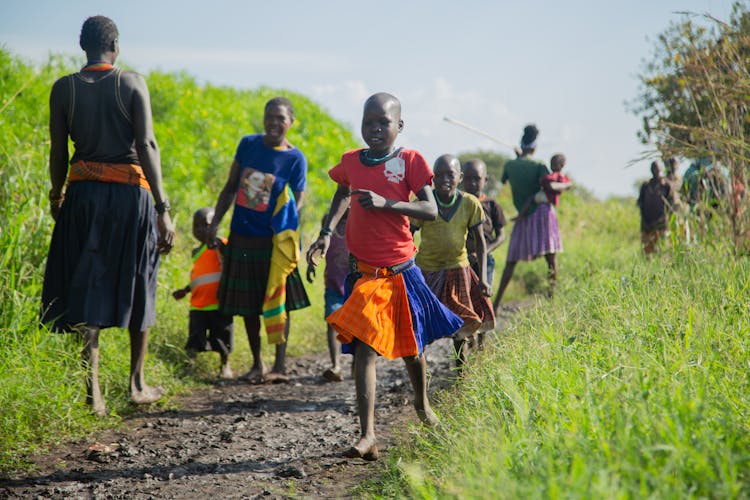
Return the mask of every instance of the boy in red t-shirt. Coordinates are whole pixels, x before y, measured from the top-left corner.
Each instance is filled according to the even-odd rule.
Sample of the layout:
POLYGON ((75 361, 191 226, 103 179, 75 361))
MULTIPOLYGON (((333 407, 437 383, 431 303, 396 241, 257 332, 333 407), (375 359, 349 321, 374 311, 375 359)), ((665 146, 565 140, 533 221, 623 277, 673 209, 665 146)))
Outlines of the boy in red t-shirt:
POLYGON ((414 405, 420 419, 427 425, 435 425, 438 420, 431 408, 427 397, 425 357, 421 355, 425 346, 438 338, 450 336, 462 326, 462 320, 442 305, 429 288, 413 259, 416 249, 410 230, 409 217, 428 220, 435 220, 437 209, 431 186, 433 174, 425 160, 417 151, 393 147, 403 126, 400 101, 390 94, 377 93, 365 102, 361 131, 368 148, 345 153, 339 163, 328 172, 338 186, 318 239, 312 244, 307 253, 308 265, 317 266, 315 256, 326 256, 332 231, 348 207, 349 213, 346 228, 346 242, 351 254, 357 261, 357 278, 343 306, 325 318, 338 334, 344 352, 354 353, 355 381, 361 430, 359 441, 345 452, 346 456, 375 460, 379 457, 374 427, 374 416, 376 377, 375 364, 378 354, 390 359, 403 358, 415 393, 414 405))

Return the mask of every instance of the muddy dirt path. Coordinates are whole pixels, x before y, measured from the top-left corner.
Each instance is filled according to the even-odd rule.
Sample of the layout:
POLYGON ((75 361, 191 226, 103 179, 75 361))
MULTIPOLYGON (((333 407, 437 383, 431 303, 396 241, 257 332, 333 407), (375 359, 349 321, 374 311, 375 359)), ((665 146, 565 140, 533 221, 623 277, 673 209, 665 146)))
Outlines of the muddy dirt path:
MULTIPOLYGON (((338 498, 351 496, 353 489, 363 481, 375 477, 387 461, 388 447, 394 443, 394 433, 418 422, 411 403, 412 391, 402 361, 378 360, 376 416, 381 449, 381 461, 373 463, 343 457, 341 453, 353 443, 359 431, 353 380, 348 375, 342 383, 327 383, 320 374, 328 367, 327 353, 289 359, 290 384, 253 385, 237 380, 221 383, 176 399, 176 410, 148 409, 128 417, 119 429, 95 434, 83 440, 72 442, 31 459, 35 465, 34 472, 0 480, 0 498, 49 498, 164 499, 216 498, 229 499, 270 498, 338 498)), ((428 347, 427 356, 431 395, 450 386, 455 379, 451 340, 443 339, 428 347)), ((351 356, 343 356, 347 376, 351 356)), ((518 308, 508 307, 509 314, 518 308)))
MULTIPOLYGON (((353 443, 359 428, 355 405, 354 383, 349 376, 341 383, 326 383, 321 375, 328 365, 327 354, 289 359, 290 384, 252 385, 235 380, 198 391, 176 401, 177 410, 145 410, 126 419, 121 429, 100 433, 32 458, 37 470, 24 476, 0 480, 0 498, 219 498, 346 497, 362 480, 374 477, 382 466, 357 459, 346 459, 340 453, 353 443), (98 442, 99 449, 90 450, 98 442)), ((385 449, 393 442, 393 430, 418 421, 411 406, 412 391, 402 362, 379 359, 378 364, 377 432, 385 449)), ((453 379, 448 339, 428 347, 428 365, 431 376, 430 389, 432 393, 450 385, 453 379)), ((347 373, 351 357, 344 356, 347 373)))

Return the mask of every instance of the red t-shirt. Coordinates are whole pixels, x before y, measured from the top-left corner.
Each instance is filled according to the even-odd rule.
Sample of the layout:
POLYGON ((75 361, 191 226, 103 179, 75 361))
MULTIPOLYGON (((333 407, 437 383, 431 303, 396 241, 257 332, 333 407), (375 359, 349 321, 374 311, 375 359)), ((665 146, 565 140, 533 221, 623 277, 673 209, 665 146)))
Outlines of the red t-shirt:
POLYGON ((554 172, 544 176, 540 182, 541 186, 545 193, 550 204, 554 206, 558 205, 562 193, 551 188, 551 182, 565 183, 569 182, 569 178, 559 172, 554 172))
MULTIPOLYGON (((346 227, 346 242, 351 254, 364 263, 377 267, 393 266, 406 261, 412 257, 416 250, 410 230, 409 217, 387 210, 366 210, 359 203, 356 195, 353 195, 346 227)), ((383 163, 372 166, 365 166, 359 159, 360 149, 344 153, 339 164, 329 170, 329 176, 340 185, 349 186, 352 190, 361 189, 370 190, 388 199, 408 202, 413 194, 419 191, 426 185, 431 185, 433 174, 431 169, 421 154, 415 150, 402 149, 396 156, 383 163)))

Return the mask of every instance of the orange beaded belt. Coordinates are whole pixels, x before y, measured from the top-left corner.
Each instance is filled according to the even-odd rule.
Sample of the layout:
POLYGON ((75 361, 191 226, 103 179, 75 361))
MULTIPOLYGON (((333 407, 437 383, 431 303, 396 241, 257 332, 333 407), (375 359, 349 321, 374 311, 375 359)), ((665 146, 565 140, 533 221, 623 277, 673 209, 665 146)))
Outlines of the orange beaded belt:
POLYGON ((85 181, 91 181, 108 182, 126 184, 142 187, 150 191, 150 187, 142 169, 139 165, 131 164, 122 164, 95 162, 80 160, 71 165, 68 182, 85 181))

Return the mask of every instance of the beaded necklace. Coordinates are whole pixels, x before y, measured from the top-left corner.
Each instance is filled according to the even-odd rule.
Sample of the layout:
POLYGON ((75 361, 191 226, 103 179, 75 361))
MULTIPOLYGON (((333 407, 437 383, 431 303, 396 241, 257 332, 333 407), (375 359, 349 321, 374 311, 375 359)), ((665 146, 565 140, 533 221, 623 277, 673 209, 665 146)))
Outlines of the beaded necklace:
POLYGON ((100 72, 103 71, 107 71, 113 69, 114 67, 113 65, 107 62, 101 61, 95 61, 88 64, 81 69, 81 71, 96 71, 100 72))
POLYGON ((369 156, 369 149, 365 149, 361 150, 359 156, 362 163, 367 166, 373 166, 378 165, 397 155, 403 149, 399 147, 379 158, 374 158, 369 156))
POLYGON ((435 199, 438 205, 443 208, 448 208, 452 207, 455 203, 458 197, 458 190, 456 190, 450 202, 448 203, 443 203, 437 195, 436 194, 435 199))

